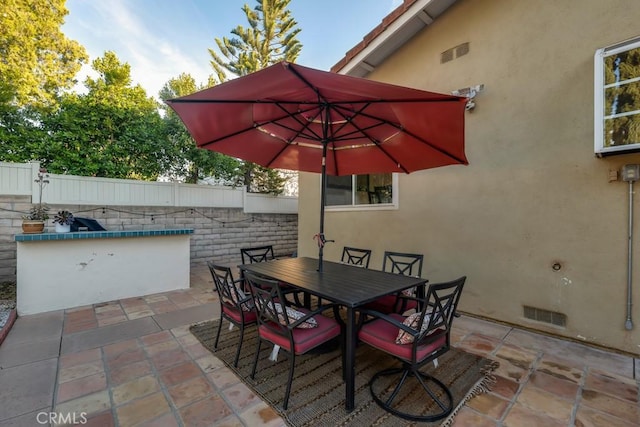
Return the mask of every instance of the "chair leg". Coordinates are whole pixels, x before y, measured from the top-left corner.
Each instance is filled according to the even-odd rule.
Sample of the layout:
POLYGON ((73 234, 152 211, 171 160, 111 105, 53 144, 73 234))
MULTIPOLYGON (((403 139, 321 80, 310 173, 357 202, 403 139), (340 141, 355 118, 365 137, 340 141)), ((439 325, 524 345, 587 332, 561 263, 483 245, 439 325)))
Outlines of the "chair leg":
MULTIPOLYGON (((381 407, 387 411, 397 416, 408 420, 430 422, 439 420, 449 415, 453 409, 453 400, 452 395, 448 387, 436 378, 407 366, 400 368, 392 368, 376 373, 369 382, 369 386, 371 394, 375 402, 381 407), (393 406, 394 400, 409 377, 414 377, 428 396, 430 397, 437 406, 425 414, 421 412, 417 412, 411 413, 402 411, 398 408, 393 406), (390 395, 385 394, 394 386, 385 383, 376 390, 375 383, 383 377, 388 377, 391 376, 399 376, 399 380, 390 395)), ((406 396, 400 396, 400 401, 406 398, 406 396)), ((415 394, 416 390, 412 390, 411 394, 415 394)), ((415 408, 423 409, 418 406, 415 408)))
POLYGON ((290 353, 289 372, 288 381, 285 396, 283 405, 283 409, 286 410, 288 406, 288 404, 292 383, 295 364, 295 353, 291 352, 293 353, 290 353))
POLYGON ((341 358, 342 366, 342 378, 344 382, 346 379, 346 324, 342 320, 339 314, 339 311, 337 307, 334 307, 334 315, 338 321, 340 326, 341 331, 338 337, 339 341, 341 358))
MULTIPOLYGON (((295 303, 300 307, 304 306, 304 304, 300 299, 298 291, 293 293, 295 303)), ((310 307, 305 307, 308 308, 310 309, 310 307)))
POLYGON ((386 402, 385 402, 387 406, 391 406, 391 405, 393 401, 404 384, 406 380, 409 373, 409 371, 405 369, 399 369, 394 372, 402 372, 402 376, 400 380, 396 386, 394 390, 389 397, 386 402))
POLYGON ((346 371, 347 373, 346 364, 346 333, 341 333, 340 338, 339 336, 340 342, 340 348, 342 363, 342 377, 343 381, 346 381, 346 371))
POLYGON ((451 411, 451 405, 452 397, 447 387, 442 383, 434 377, 429 375, 418 372, 416 377, 421 384, 424 389, 443 411, 448 411, 447 414, 451 411), (448 405, 440 400, 426 383, 425 379, 426 380, 430 380, 439 385, 446 392, 448 399, 450 403, 448 405))
POLYGON ((223 317, 221 316, 219 323, 218 331, 217 332, 215 341, 214 345, 214 349, 217 349, 218 344, 222 326, 223 321, 223 317))
POLYGON ((261 345, 261 340, 259 337, 257 341, 257 346, 254 358, 254 361, 252 369, 251 376, 250 374, 251 379, 254 379, 257 366, 261 345))
POLYGON ((242 347, 244 334, 244 330, 245 326, 241 323, 239 326, 240 330, 240 335, 236 353, 234 361, 234 367, 237 367, 240 353, 242 347))

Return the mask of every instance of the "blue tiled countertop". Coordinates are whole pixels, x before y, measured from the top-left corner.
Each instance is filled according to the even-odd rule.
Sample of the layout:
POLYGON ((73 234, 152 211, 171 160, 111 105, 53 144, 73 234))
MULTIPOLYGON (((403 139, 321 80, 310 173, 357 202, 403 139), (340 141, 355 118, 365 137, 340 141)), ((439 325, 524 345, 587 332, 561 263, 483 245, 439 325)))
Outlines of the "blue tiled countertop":
POLYGON ((120 231, 84 231, 78 232, 56 233, 22 234, 15 235, 15 241, 19 242, 38 241, 63 240, 93 239, 116 238, 143 237, 193 234, 194 229, 164 229, 162 230, 142 230, 120 231))

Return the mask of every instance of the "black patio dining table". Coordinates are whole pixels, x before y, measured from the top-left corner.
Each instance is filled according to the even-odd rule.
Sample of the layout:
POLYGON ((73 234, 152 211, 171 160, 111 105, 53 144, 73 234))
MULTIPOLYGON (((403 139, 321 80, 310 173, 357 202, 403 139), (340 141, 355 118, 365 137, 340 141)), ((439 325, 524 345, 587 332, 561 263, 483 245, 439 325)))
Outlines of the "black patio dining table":
POLYGON ((241 272, 247 271, 284 282, 309 294, 346 307, 346 334, 344 366, 345 378, 345 408, 349 411, 354 410, 355 384, 355 355, 357 336, 355 311, 359 307, 385 295, 414 287, 422 289, 427 279, 384 272, 341 263, 324 261, 323 272, 318 272, 318 259, 304 257, 281 259, 260 263, 239 265, 241 272))

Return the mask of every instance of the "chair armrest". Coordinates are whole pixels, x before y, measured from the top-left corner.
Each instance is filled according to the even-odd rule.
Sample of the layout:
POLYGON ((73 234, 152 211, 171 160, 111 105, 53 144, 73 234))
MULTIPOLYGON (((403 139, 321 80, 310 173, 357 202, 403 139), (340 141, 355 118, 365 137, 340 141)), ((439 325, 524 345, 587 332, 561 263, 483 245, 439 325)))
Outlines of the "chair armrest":
POLYGON ((419 298, 415 296, 411 296, 405 295, 400 292, 396 294, 397 298, 409 301, 410 300, 415 301, 419 303, 426 303, 426 300, 424 299, 419 298))
POLYGON ((405 295, 401 292, 400 292, 396 294, 396 298, 397 304, 396 302, 396 307, 398 307, 398 303, 401 303, 399 307, 400 308, 400 312, 404 312, 406 310, 408 302, 410 301, 414 301, 417 303, 418 307, 421 307, 426 301, 426 300, 419 298, 415 296, 411 296, 405 295))
POLYGON ((372 317, 364 323, 367 323, 376 319, 381 319, 389 323, 399 327, 402 325, 402 322, 400 322, 394 318, 388 315, 374 310, 366 309, 361 309, 357 311, 359 311, 360 315, 364 315, 365 318, 367 316, 372 317))

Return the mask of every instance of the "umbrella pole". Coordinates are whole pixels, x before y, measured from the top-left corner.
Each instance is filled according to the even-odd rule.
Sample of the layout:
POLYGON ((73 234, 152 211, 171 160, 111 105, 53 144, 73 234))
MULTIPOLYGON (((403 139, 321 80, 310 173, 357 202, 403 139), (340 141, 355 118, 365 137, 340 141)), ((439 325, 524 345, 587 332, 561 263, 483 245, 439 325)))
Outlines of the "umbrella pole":
POLYGON ((320 214, 320 222, 319 239, 318 243, 319 247, 319 257, 318 271, 321 272, 323 271, 323 252, 325 240, 324 231, 325 198, 326 190, 326 165, 327 143, 323 141, 323 149, 321 171, 321 191, 320 214))

